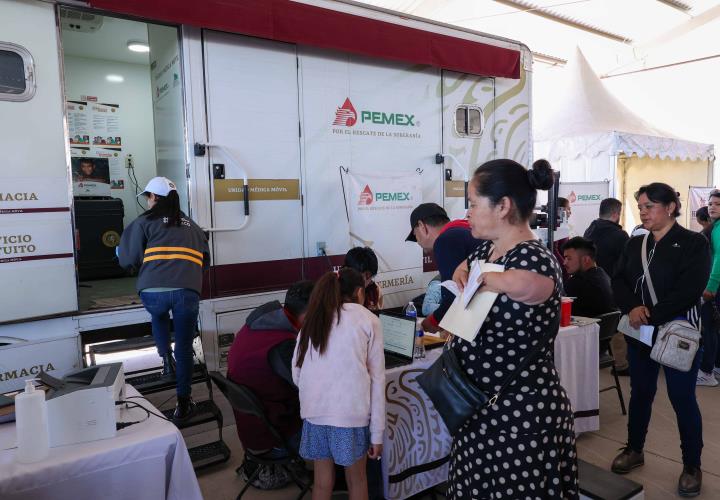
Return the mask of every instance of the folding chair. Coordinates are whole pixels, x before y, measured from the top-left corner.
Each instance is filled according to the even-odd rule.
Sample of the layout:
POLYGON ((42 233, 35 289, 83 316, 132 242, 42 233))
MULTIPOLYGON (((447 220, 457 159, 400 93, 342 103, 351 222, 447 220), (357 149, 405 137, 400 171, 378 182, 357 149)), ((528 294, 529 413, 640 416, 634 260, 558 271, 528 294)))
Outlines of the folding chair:
MULTIPOLYGON (((306 483, 301 480, 290 465, 297 464, 304 464, 303 459, 299 456, 298 451, 290 447, 287 441, 271 423, 265 414, 262 404, 255 394, 247 387, 231 381, 217 371, 210 371, 209 376, 218 388, 229 401, 233 409, 241 413, 253 416, 259 419, 274 438, 278 444, 287 450, 287 455, 282 457, 270 456, 266 453, 258 454, 245 450, 245 462, 252 462, 258 466, 250 476, 247 482, 236 498, 240 499, 260 472, 260 466, 280 466, 292 479, 301 490, 297 499, 300 500, 312 488, 312 478, 306 483)), ((246 465, 242 464, 238 470, 246 465)))
POLYGON ((597 316, 600 321, 599 325, 600 329, 599 337, 600 351, 599 368, 601 369, 610 367, 614 378, 615 384, 599 390, 599 392, 616 389, 620 404, 621 410, 623 415, 627 414, 621 387, 615 367, 615 363, 610 344, 610 340, 617 332, 617 328, 621 315, 621 311, 614 311, 597 316))

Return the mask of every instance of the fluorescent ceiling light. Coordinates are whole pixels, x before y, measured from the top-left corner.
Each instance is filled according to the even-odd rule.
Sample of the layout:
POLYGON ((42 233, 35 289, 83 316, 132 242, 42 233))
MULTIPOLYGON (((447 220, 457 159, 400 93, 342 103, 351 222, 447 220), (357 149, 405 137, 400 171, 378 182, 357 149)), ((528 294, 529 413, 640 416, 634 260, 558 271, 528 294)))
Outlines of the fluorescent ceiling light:
POLYGON ((120 83, 124 82, 124 77, 120 75, 114 74, 107 74, 105 78, 108 82, 115 83, 120 83))
POLYGON ((147 42, 136 40, 131 40, 127 42, 127 48, 131 51, 141 53, 149 53, 150 49, 147 42))

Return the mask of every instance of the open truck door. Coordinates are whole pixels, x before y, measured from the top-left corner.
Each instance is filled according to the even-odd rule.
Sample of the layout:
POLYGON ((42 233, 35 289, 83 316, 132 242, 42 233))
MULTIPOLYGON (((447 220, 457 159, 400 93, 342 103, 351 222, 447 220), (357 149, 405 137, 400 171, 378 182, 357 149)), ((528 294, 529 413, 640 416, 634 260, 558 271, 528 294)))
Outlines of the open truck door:
POLYGON ((64 136, 65 114, 58 49, 55 43, 48 43, 48 38, 55 39, 56 25, 54 7, 51 3, 11 1, 3 2, 0 30, 0 132, 4 146, 0 161, 0 273, 2 280, 0 291, 0 323, 53 315, 75 311, 78 307, 68 157, 64 136), (27 19, 33 19, 32 29, 28 28, 27 19))

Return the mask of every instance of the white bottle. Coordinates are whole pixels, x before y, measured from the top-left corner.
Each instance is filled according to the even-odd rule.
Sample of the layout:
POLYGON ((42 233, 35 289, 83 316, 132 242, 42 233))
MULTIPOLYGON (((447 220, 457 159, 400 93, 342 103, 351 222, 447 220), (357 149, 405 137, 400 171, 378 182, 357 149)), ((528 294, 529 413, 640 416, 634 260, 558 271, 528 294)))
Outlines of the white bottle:
POLYGON ((25 391, 18 394, 15 398, 17 445, 16 461, 22 463, 32 463, 40 461, 47 457, 49 452, 49 440, 47 406, 44 391, 36 391, 32 379, 25 381, 25 391))

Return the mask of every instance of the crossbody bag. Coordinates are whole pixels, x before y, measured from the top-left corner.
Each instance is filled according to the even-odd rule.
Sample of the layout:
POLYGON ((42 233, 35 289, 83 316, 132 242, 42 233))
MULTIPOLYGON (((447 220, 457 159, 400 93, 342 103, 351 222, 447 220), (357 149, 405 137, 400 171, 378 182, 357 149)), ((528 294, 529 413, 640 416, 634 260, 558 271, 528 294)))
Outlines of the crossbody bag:
MULTIPOLYGON (((650 354, 651 359, 665 366, 684 372, 690 371, 696 354, 699 348, 701 339, 701 333, 688 320, 678 319, 667 322, 658 327, 658 333, 650 354)), ((658 301, 650 275, 646 252, 649 233, 643 239, 641 253, 642 263, 646 282, 654 307, 658 301)))

